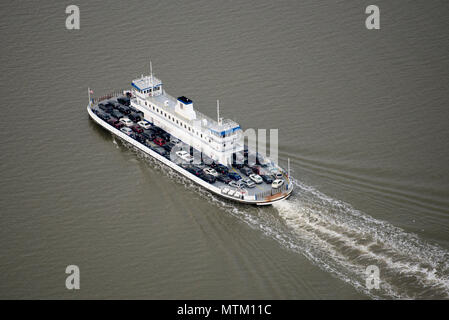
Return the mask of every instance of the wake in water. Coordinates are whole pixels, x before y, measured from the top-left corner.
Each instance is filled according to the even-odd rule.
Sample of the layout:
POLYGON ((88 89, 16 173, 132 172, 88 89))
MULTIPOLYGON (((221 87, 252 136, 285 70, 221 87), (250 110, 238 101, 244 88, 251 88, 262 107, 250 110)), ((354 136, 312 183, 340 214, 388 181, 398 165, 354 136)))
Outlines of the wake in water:
POLYGON ((449 252, 435 245, 426 243, 416 235, 409 233, 386 222, 375 219, 355 209, 343 202, 330 198, 313 188, 294 181, 296 187, 293 195, 286 201, 278 202, 273 205, 279 216, 273 218, 272 211, 268 212, 267 208, 256 208, 233 203, 213 195, 172 170, 162 170, 163 165, 128 144, 128 146, 162 172, 184 185, 190 190, 195 190, 200 195, 252 227, 260 230, 286 247, 303 255, 317 266, 351 285, 361 292, 374 299, 383 298, 411 299, 422 298, 449 298, 449 252), (372 264, 380 269, 380 288, 369 290, 366 286, 366 268, 372 264))
POLYGON ((360 291, 374 298, 385 298, 389 297, 405 299, 424 298, 449 298, 449 253, 440 247, 426 243, 415 235, 404 231, 384 221, 377 220, 363 213, 340 201, 332 199, 312 188, 296 182, 296 196, 288 201, 284 201, 274 205, 280 217, 291 230, 290 245, 310 259, 314 263, 352 285, 360 291), (380 289, 367 289, 365 269, 370 265, 376 265, 380 270, 380 289))

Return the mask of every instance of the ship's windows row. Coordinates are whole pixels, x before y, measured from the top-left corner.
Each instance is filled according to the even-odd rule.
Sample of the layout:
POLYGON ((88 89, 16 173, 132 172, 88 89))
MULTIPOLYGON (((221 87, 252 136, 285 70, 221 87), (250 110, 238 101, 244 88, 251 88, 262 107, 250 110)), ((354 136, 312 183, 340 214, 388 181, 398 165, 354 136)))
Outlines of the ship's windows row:
MULTIPOLYGON (((167 113, 157 107, 156 108, 153 104, 152 106, 152 110, 155 111, 162 116, 163 116, 166 118, 167 118, 177 124, 186 129, 190 132, 196 133, 196 135, 202 137, 200 138, 205 140, 207 139, 203 137, 203 134, 198 131, 195 130, 191 127, 181 121, 177 119, 174 118, 176 117, 169 115, 167 115, 167 113)), ((211 142, 210 138, 209 141, 210 142, 211 142)))

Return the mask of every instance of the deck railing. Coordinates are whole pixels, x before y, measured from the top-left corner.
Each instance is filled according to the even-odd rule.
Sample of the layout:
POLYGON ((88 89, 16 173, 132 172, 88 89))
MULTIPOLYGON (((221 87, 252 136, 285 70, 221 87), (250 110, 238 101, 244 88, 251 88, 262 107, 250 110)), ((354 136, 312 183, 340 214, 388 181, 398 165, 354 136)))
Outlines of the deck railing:
POLYGON ((255 200, 265 199, 266 197, 270 197, 281 193, 290 189, 290 183, 286 184, 284 184, 279 188, 273 189, 258 193, 255 194, 255 200))
POLYGON ((115 97, 122 96, 123 96, 125 91, 129 91, 130 90, 123 89, 121 90, 117 90, 102 96, 96 98, 92 98, 92 101, 94 104, 102 101, 110 99, 115 97))

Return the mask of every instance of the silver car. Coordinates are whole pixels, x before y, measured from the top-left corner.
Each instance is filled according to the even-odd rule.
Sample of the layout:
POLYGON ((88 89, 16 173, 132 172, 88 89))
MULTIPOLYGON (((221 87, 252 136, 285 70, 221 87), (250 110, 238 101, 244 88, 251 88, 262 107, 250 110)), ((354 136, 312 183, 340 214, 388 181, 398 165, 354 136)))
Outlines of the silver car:
POLYGON ((243 179, 244 184, 249 188, 253 188, 255 187, 255 183, 250 179, 247 178, 243 179))

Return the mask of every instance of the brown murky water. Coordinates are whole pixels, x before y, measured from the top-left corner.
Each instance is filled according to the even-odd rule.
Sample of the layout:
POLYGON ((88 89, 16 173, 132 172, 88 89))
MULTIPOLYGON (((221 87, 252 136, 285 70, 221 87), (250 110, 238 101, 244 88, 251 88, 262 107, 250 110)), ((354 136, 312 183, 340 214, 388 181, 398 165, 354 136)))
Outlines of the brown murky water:
POLYGON ((366 31, 364 8, 358 1, 331 2, 301 1, 198 1, 174 3, 166 1, 138 1, 80 2, 81 30, 65 30, 65 4, 49 1, 31 2, 21 1, 3 4, 0 21, 1 49, 1 82, 0 223, 0 298, 273 298, 298 299, 355 298, 447 298, 449 294, 449 181, 448 177, 449 139, 448 81, 449 67, 447 20, 449 5, 445 2, 411 1, 376 1, 381 10, 381 31, 366 31), (279 128, 281 164, 289 160, 298 187, 290 200, 269 208, 254 208, 224 202, 125 146, 89 120, 85 109, 88 85, 99 95, 128 86, 132 79, 147 71, 150 55, 155 73, 163 80, 168 94, 190 96, 201 111, 214 116, 215 100, 220 98, 222 115, 237 120, 243 128, 279 128), (65 266, 76 263, 81 269, 81 290, 72 293, 65 289, 65 266), (380 267, 380 289, 368 290, 365 285, 365 268, 371 264, 380 267))

